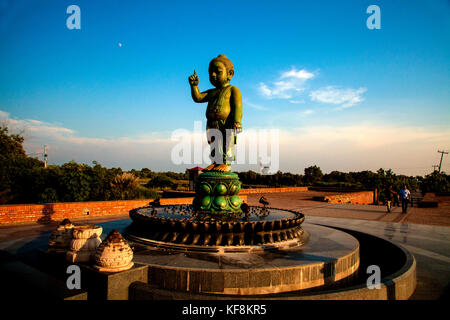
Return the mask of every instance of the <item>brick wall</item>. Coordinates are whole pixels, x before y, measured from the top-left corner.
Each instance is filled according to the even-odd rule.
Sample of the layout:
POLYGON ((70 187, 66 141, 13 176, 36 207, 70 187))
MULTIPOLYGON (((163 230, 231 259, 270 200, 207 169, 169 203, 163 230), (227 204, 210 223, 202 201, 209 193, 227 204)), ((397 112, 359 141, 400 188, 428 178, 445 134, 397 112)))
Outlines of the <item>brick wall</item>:
POLYGON ((284 187, 280 188, 257 188, 241 189, 240 194, 259 194, 270 193, 287 192, 291 192, 308 191, 308 187, 284 187))
POLYGON ((328 196, 325 196, 320 200, 330 203, 356 204, 373 204, 374 202, 374 192, 372 191, 363 191, 361 192, 353 192, 349 193, 332 195, 328 196))
MULTIPOLYGON (((438 198, 435 193, 426 193, 423 198, 421 202, 419 203, 419 207, 424 208, 436 208, 439 206, 439 202, 438 198)), ((440 198, 444 198, 446 197, 442 197, 440 198)))
MULTIPOLYGON (((51 203, 45 204, 28 204, 6 205, 0 205, 0 225, 37 222, 42 223, 47 223, 51 221, 61 221, 65 218, 74 219, 80 218, 95 217, 114 216, 126 214, 132 209, 149 205, 154 199, 144 199, 142 200, 103 201, 81 202, 51 203)), ((160 199, 161 205, 168 205, 191 204, 194 198, 173 198, 169 199, 160 199)), ((244 202, 247 202, 247 196, 241 196, 244 202)))
MULTIPOLYGON (((283 187, 279 188, 255 188, 241 189, 239 195, 252 194, 276 193, 281 192, 293 192, 308 191, 308 187, 283 187)), ((192 198, 196 193, 193 191, 164 191, 163 198, 175 198, 188 197, 192 198)))
POLYGON ((131 209, 148 205, 153 199, 145 199, 143 200, 106 201, 78 202, 55 203, 39 204, 28 204, 6 205, 0 205, 0 225, 20 223, 28 223, 35 222, 46 223, 52 221, 60 221, 66 218, 70 219, 92 217, 113 216, 128 213, 131 209))

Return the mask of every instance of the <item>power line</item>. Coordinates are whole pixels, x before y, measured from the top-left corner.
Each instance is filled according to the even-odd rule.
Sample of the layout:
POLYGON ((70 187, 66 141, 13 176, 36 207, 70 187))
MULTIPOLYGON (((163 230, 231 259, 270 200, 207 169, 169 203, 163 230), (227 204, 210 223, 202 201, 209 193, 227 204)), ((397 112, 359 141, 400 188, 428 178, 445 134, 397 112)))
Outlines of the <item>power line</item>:
POLYGON ((27 153, 27 156, 31 157, 35 157, 42 156, 43 154, 44 160, 44 168, 47 168, 48 156, 47 149, 47 145, 44 145, 44 150, 43 152, 27 153))
POLYGON ((448 154, 450 152, 443 151, 439 151, 438 149, 438 153, 441 153, 441 157, 439 167, 439 174, 441 171, 441 167, 444 154, 448 154))

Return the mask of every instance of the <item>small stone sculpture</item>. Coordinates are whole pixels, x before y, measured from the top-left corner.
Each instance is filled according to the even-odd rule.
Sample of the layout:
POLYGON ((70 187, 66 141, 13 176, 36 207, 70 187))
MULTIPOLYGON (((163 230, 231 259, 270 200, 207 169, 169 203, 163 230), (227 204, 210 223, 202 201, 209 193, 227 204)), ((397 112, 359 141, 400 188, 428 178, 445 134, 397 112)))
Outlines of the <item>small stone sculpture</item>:
POLYGON ((109 234, 105 240, 100 244, 96 251, 94 262, 96 264, 93 266, 101 272, 115 272, 127 270, 131 268, 135 264, 132 262, 133 256, 133 252, 130 246, 122 236, 117 230, 112 230, 109 234))
POLYGON ((48 252, 65 252, 69 249, 72 238, 72 230, 74 227, 70 220, 66 218, 60 224, 57 228, 51 235, 48 244, 49 245, 48 252))
POLYGON ((74 226, 72 233, 72 239, 70 245, 70 251, 67 252, 66 256, 66 260, 70 262, 88 262, 94 258, 97 247, 100 245, 101 241, 100 236, 102 233, 102 227, 94 225, 84 225, 82 226, 74 226))

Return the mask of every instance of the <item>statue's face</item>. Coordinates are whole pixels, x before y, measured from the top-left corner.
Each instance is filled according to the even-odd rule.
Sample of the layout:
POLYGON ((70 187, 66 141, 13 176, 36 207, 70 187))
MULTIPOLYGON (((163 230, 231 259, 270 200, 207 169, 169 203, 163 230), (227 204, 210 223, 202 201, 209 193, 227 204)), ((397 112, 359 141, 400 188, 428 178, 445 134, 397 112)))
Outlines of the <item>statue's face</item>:
POLYGON ((221 87, 228 83, 231 77, 228 76, 227 70, 225 66, 222 62, 216 61, 214 61, 210 66, 209 71, 209 75, 211 84, 216 87, 221 87))

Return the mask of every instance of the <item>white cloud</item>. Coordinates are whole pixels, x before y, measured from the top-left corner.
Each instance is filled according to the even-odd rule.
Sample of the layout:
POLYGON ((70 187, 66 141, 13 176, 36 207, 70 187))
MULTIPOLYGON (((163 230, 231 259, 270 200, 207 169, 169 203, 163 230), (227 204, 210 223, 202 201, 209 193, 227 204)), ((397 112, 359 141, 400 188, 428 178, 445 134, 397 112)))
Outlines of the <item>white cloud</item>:
POLYGON ((305 82, 315 76, 313 73, 309 72, 304 69, 298 70, 294 67, 289 71, 283 72, 280 77, 269 85, 263 82, 259 83, 259 90, 261 94, 267 98, 290 99, 305 90, 305 82))
POLYGON ((256 110, 262 111, 266 111, 270 109, 266 107, 258 104, 255 104, 246 100, 244 100, 244 106, 248 106, 256 110))
POLYGON ((272 92, 273 91, 269 89, 266 84, 265 84, 261 82, 259 86, 259 89, 262 94, 266 96, 271 96, 272 92))
POLYGON ((329 103, 333 104, 340 105, 338 109, 343 109, 354 106, 356 104, 364 100, 361 95, 368 90, 365 88, 354 89, 350 88, 343 89, 333 86, 328 86, 311 92, 310 96, 313 101, 317 101, 325 103, 329 103))
POLYGON ((10 114, 7 112, 0 110, 0 119, 4 119, 8 118, 10 114))
MULTIPOLYGON (((289 102, 294 104, 303 103, 305 102, 298 98, 306 88, 306 82, 310 79, 314 78, 317 75, 304 69, 298 70, 294 66, 291 70, 282 72, 278 79, 269 83, 263 82, 259 83, 259 91, 262 96, 271 99, 275 98, 280 99, 289 99, 289 102)), ((340 110, 351 107, 363 101, 364 100, 362 96, 368 89, 363 87, 357 89, 349 88, 342 88, 335 86, 327 86, 310 92, 309 95, 311 100, 326 103, 337 105, 337 110, 340 110)))
POLYGON ((299 112, 303 115, 309 115, 314 113, 315 112, 311 109, 306 109, 306 110, 299 112))
POLYGON ((292 70, 282 73, 281 78, 280 76, 281 79, 288 78, 293 78, 302 79, 306 80, 314 77, 314 74, 303 69, 301 70, 296 70, 294 67, 292 70))
MULTIPOLYGON (((450 128, 427 127, 382 125, 370 123, 339 127, 331 126, 312 126, 291 130, 280 130, 280 167, 281 171, 302 172, 305 167, 316 164, 326 172, 337 170, 346 172, 368 170, 374 171, 380 168, 392 169, 396 174, 425 175, 432 171, 431 165, 436 162, 436 150, 450 144, 450 128)), ((449 161, 444 164, 444 171, 450 172, 449 161)))
POLYGON ((25 138, 30 138, 29 135, 35 136, 46 137, 51 137, 57 134, 57 135, 74 134, 75 132, 73 130, 59 126, 56 124, 49 123, 37 120, 31 119, 15 119, 9 118, 9 113, 0 110, 0 118, 7 124, 8 128, 12 131, 24 131, 25 138))
POLYGON ((272 87, 270 88, 264 83, 260 83, 260 87, 259 88, 262 95, 268 98, 272 98, 289 99, 293 96, 291 92, 295 90, 295 87, 293 83, 284 81, 276 81, 278 82, 274 82, 272 87))

